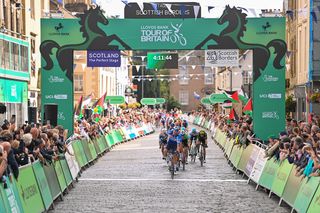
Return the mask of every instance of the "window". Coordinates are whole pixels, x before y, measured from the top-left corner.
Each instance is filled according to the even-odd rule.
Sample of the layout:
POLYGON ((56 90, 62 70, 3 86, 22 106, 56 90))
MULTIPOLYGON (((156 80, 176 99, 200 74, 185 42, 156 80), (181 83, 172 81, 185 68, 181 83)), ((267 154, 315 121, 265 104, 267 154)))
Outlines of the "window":
POLYGON ((31 53, 34 54, 35 52, 35 37, 31 37, 31 53))
POLYGON ((180 85, 188 85, 189 81, 188 72, 187 68, 184 66, 185 67, 181 67, 179 70, 179 81, 180 85))
POLYGON ((29 64, 28 49, 26 46, 22 46, 21 44, 20 48, 21 60, 20 59, 21 67, 21 71, 27 72, 29 71, 28 67, 29 69, 29 64))
POLYGON ((211 85, 214 83, 213 79, 214 81, 213 73, 212 69, 209 67, 205 67, 204 72, 204 84, 207 85, 211 85))
POLYGON ((243 71, 243 84, 252 84, 252 72, 250 71, 243 71))
POLYGON ((74 77, 74 88, 75 92, 83 92, 83 75, 81 74, 75 74, 74 77))
POLYGON ((16 71, 20 70, 19 57, 19 44, 14 43, 10 43, 12 44, 12 56, 11 60, 12 64, 11 69, 16 70, 16 71))
POLYGON ((3 55, 1 56, 2 60, 1 58, 1 65, 2 63, 1 67, 5 69, 10 69, 9 64, 10 66, 10 49, 9 42, 5 40, 3 40, 3 55))
POLYGON ((181 90, 179 93, 179 101, 181 105, 188 105, 189 103, 189 92, 185 90, 181 90))

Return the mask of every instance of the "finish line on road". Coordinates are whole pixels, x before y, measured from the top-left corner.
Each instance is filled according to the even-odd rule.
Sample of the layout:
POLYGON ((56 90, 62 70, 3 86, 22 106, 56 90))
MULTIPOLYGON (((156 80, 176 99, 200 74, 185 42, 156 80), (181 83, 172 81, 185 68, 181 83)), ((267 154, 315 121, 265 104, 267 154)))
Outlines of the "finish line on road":
MULTIPOLYGON (((170 180, 171 182, 171 179, 116 179, 98 178, 80 178, 79 181, 122 181, 126 182, 139 181, 166 181, 170 180)), ((247 180, 237 179, 174 179, 174 181, 187 182, 247 182, 247 180)))

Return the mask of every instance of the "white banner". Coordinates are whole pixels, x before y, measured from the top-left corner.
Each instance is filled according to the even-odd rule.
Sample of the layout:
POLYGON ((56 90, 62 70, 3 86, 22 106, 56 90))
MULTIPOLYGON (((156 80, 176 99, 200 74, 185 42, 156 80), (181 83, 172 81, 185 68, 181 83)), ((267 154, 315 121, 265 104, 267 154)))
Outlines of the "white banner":
POLYGON ((239 50, 237 49, 221 49, 217 50, 206 50, 205 53, 205 66, 208 67, 225 67, 223 66, 232 67, 238 67, 239 65, 239 50))
POLYGON ((260 150, 256 161, 255 162, 254 167, 253 165, 252 171, 249 178, 255 182, 258 183, 264 168, 267 161, 267 158, 265 158, 265 150, 264 150, 260 148, 260 150))
MULTIPOLYGON (((71 173, 73 180, 75 180, 78 175, 79 171, 80 173, 80 168, 76 160, 75 156, 72 156, 67 153, 65 153, 65 157, 71 173)), ((74 155, 75 153, 71 144, 70 143, 67 147, 70 153, 74 155)))

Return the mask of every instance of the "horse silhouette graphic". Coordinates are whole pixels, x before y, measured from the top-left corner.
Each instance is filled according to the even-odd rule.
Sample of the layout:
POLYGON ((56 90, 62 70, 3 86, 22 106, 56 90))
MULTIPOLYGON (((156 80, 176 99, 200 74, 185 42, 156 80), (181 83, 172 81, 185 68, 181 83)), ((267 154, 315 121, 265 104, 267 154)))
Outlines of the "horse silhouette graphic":
MULTIPOLYGON (((270 41, 266 46, 259 44, 255 44, 249 43, 242 41, 246 27, 247 22, 245 13, 242 13, 242 9, 234 7, 232 9, 228 4, 221 17, 217 21, 219 25, 223 25, 227 22, 228 24, 220 33, 219 35, 211 34, 200 43, 194 48, 199 50, 203 48, 209 41, 213 40, 216 44, 211 45, 207 45, 207 49, 232 49, 253 50, 254 57, 253 76, 253 80, 255 81, 261 76, 261 72, 263 72, 267 66, 269 60, 271 56, 270 47, 274 50, 275 57, 273 63, 273 67, 276 69, 281 69, 285 66, 281 64, 281 61, 284 57, 286 53, 287 49, 286 43, 280 39, 275 39, 270 41)), ((265 28, 271 27, 270 23, 266 23, 265 28)))
MULTIPOLYGON (((60 67, 62 71, 65 71, 68 79, 72 81, 73 79, 73 64, 68 59, 73 59, 73 51, 78 50, 85 50, 89 49, 94 50, 116 50, 120 47, 116 45, 108 45, 115 40, 127 50, 131 50, 131 47, 124 42, 116 35, 108 35, 98 26, 98 22, 103 25, 108 25, 109 22, 103 14, 99 6, 95 8, 91 8, 81 15, 79 23, 81 25, 80 30, 83 34, 84 42, 77 44, 73 44, 61 46, 53 40, 47 40, 42 42, 40 48, 40 52, 46 63, 46 65, 42 68, 46 70, 51 70, 54 65, 53 61, 51 57, 52 53, 52 49, 57 48, 56 54, 56 58, 60 67)), ((59 24, 54 28, 57 30, 64 26, 59 24)))

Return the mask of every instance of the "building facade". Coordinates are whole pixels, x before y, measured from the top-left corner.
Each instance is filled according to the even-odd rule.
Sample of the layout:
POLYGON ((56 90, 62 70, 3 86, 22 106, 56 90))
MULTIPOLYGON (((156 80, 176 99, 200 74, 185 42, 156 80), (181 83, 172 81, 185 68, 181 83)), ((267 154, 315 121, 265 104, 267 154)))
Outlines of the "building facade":
POLYGON ((174 70, 174 69, 170 71, 171 78, 170 87, 170 95, 174 97, 181 105, 182 110, 187 112, 195 109, 201 104, 200 101, 195 99, 194 94, 195 93, 199 94, 202 98, 211 95, 215 90, 215 79, 214 70, 210 67, 204 67, 204 55, 203 51, 192 51, 187 53, 186 57, 181 57, 179 60, 179 69, 174 70))
POLYGON ((293 116, 294 117, 299 120, 307 120, 310 113, 320 114, 320 109, 319 98, 320 82, 319 84, 320 76, 320 52, 319 48, 320 32, 320 23, 314 19, 319 16, 319 12, 315 12, 314 8, 318 8, 320 6, 320 2, 316 1, 303 0, 299 1, 289 1, 285 0, 284 5, 287 15, 287 36, 288 52, 286 64, 287 72, 286 70, 287 86, 287 95, 293 95, 294 99, 296 102, 296 111, 293 116), (314 17, 312 14, 314 12, 314 17))

